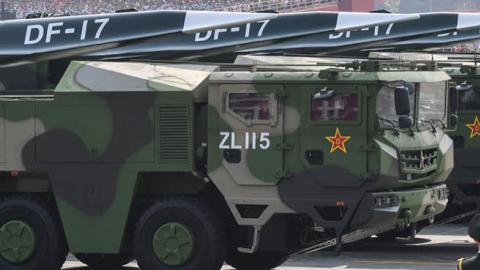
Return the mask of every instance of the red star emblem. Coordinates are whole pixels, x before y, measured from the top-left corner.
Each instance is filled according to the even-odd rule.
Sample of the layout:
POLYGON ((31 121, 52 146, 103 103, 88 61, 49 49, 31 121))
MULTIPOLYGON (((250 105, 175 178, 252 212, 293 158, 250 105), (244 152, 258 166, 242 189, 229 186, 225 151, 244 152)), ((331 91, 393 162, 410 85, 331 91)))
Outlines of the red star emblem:
POLYGON ((336 131, 334 136, 329 136, 325 137, 326 139, 327 140, 332 144, 331 147, 330 153, 332 153, 336 151, 338 149, 345 153, 347 153, 347 149, 346 148, 345 143, 350 140, 351 136, 342 136, 338 128, 336 128, 336 131))
POLYGON ((465 125, 471 130, 470 140, 476 136, 480 136, 480 122, 478 118, 478 116, 476 116, 474 122, 474 123, 465 125))

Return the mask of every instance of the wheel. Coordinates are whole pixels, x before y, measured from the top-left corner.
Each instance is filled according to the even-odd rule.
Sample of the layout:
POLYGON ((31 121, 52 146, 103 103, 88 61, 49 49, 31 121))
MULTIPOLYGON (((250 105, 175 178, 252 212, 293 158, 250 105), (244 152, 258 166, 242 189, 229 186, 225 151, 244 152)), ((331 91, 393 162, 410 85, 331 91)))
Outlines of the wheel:
POLYGON ((132 255, 126 253, 116 254, 89 254, 82 253, 78 254, 75 254, 75 257, 81 262, 87 265, 92 269, 99 270, 116 270, 129 263, 134 260, 132 255))
POLYGON ((377 235, 377 237, 381 240, 385 242, 395 242, 400 239, 400 240, 409 242, 413 242, 416 238, 417 230, 417 225, 416 223, 412 223, 409 227, 399 230, 400 229, 390 231, 377 235))
POLYGON ((413 223, 407 228, 406 228, 398 233, 398 237, 405 241, 410 242, 411 242, 415 241, 417 233, 417 223, 413 223))
POLYGON ((41 200, 37 200, 33 197, 13 197, 0 200, 0 269, 5 270, 60 270, 66 259, 67 251, 68 251, 62 228, 58 220, 53 213, 52 208, 41 200))
POLYGON ((222 266, 225 258, 226 248, 226 238, 223 225, 213 211, 201 201, 192 198, 182 197, 173 197, 159 201, 146 210, 136 226, 134 240, 134 252, 140 268, 144 270, 219 270, 222 266))
POLYGON ((278 252, 261 252, 252 254, 248 254, 242 253, 236 251, 227 259, 227 263, 238 270, 268 270, 272 269, 281 265, 288 259, 288 255, 278 252))
POLYGON ((382 241, 383 242, 396 242, 398 236, 398 232, 397 230, 393 230, 391 231, 385 232, 377 235, 378 239, 382 241))

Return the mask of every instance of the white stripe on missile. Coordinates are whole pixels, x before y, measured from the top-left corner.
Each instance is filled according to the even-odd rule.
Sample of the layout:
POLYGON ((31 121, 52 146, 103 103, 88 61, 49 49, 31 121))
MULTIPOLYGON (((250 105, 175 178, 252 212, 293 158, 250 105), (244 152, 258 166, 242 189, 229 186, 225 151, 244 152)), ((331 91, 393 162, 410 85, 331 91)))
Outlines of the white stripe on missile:
POLYGON ((400 14, 378 13, 371 13, 349 12, 338 12, 337 24, 335 30, 336 31, 340 31, 351 30, 360 28, 387 24, 419 19, 421 15, 417 14, 400 14))
POLYGON ((244 13, 222 12, 196 11, 187 11, 186 14, 183 30, 184 33, 192 33, 223 27, 236 26, 259 21, 266 20, 275 19, 278 15, 274 13, 244 13))
POLYGON ((478 13, 458 13, 458 18, 457 29, 460 30, 464 30, 470 28, 479 27, 480 25, 480 14, 478 13))

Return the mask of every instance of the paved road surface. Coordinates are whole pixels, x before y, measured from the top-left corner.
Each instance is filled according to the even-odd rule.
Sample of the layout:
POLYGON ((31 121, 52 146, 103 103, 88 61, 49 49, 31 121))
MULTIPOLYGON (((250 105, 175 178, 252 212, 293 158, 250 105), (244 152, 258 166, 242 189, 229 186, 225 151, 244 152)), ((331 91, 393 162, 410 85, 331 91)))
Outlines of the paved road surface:
MULTIPOLYGON (((336 269, 373 270, 454 270, 456 258, 472 255, 476 252, 474 244, 470 241, 466 235, 467 227, 459 225, 436 225, 423 230, 414 244, 393 244, 383 243, 376 239, 372 239, 361 245, 357 244, 352 246, 346 247, 343 253, 338 257, 334 256, 327 252, 320 252, 312 254, 293 257, 284 265, 276 270, 313 270, 336 269)), ((74 257, 70 257, 63 269, 76 270, 88 270, 80 263, 75 261, 74 257)), ((121 270, 139 270, 134 263, 121 270)), ((231 267, 226 266, 221 270, 231 270, 231 267)))

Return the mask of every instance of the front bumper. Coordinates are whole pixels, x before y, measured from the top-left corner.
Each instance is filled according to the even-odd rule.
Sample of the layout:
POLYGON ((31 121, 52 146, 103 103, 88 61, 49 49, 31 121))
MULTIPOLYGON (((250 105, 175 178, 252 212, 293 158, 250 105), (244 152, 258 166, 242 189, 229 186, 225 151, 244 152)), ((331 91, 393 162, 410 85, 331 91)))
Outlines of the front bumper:
POLYGON ((402 228, 421 221, 428 221, 433 222, 435 216, 443 212, 448 202, 448 190, 445 184, 441 184, 430 188, 422 188, 393 192, 374 193, 370 194, 373 198, 373 209, 369 221, 365 224, 361 225, 360 229, 388 226, 393 226, 402 228))

